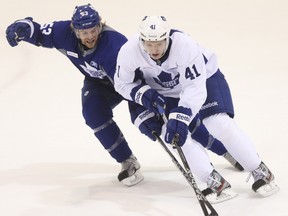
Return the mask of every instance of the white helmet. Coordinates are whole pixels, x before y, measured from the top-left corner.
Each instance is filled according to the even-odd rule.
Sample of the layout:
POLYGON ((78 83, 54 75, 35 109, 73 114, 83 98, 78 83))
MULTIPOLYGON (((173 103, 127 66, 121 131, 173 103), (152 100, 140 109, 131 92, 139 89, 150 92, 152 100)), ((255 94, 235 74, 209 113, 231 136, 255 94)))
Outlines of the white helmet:
POLYGON ((170 28, 164 16, 145 16, 140 24, 139 28, 139 32, 140 38, 141 39, 145 41, 159 41, 169 38, 170 28))

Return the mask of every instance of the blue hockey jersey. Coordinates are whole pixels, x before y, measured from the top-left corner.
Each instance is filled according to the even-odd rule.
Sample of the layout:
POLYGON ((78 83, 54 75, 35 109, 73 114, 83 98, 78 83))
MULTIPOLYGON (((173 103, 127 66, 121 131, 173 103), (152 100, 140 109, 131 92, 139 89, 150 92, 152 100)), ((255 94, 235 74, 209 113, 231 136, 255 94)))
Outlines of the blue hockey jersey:
POLYGON ((65 21, 56 21, 52 23, 41 25, 33 21, 34 28, 32 38, 24 40, 35 45, 50 48, 55 48, 65 55, 81 72, 85 76, 97 79, 105 80, 109 79, 113 83, 114 76, 118 52, 121 47, 127 40, 125 36, 106 25, 105 24, 99 36, 97 46, 95 50, 85 50, 76 36, 70 25, 72 21, 69 20, 65 21))

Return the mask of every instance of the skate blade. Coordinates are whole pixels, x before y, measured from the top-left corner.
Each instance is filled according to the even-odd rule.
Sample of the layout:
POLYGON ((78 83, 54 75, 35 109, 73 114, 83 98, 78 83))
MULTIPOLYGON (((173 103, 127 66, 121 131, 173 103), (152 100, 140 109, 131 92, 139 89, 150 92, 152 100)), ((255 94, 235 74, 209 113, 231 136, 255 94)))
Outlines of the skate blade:
POLYGON ((256 192, 257 193, 264 197, 267 197, 272 195, 278 192, 280 188, 278 186, 274 181, 272 181, 268 184, 266 184, 259 188, 256 192))
POLYGON ((219 196, 218 197, 216 193, 210 194, 206 196, 207 200, 212 204, 215 204, 223 202, 234 198, 238 196, 238 193, 232 191, 231 188, 226 188, 228 189, 223 190, 219 196))
POLYGON ((123 184, 129 187, 133 186, 141 182, 144 178, 144 177, 141 172, 140 170, 137 170, 132 176, 125 178, 121 181, 123 184))

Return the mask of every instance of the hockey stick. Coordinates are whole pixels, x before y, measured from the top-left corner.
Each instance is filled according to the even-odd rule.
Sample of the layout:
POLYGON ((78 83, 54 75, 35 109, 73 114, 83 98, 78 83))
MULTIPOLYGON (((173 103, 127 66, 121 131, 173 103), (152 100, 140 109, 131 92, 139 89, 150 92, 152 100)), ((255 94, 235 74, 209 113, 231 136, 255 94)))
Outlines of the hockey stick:
MULTIPOLYGON (((175 147, 176 147, 178 153, 186 170, 186 172, 184 169, 171 152, 164 142, 157 133, 153 132, 153 133, 157 140, 162 146, 169 155, 171 157, 172 161, 180 171, 186 179, 187 181, 193 189, 196 195, 198 201, 200 205, 205 216, 218 216, 218 214, 209 201, 208 201, 199 188, 191 171, 189 165, 183 152, 181 148, 178 144, 178 136, 175 136, 171 144, 175 147), (209 215, 207 208, 211 211, 209 215)), ((163 119, 166 124, 168 122, 167 118, 165 114, 165 110, 161 107, 158 106, 158 108, 159 112, 163 119)))
POLYGON ((162 146, 169 155, 171 157, 172 161, 180 171, 194 190, 195 193, 198 201, 199 202, 203 212, 205 216, 218 216, 218 214, 211 204, 210 203, 202 193, 197 184, 187 162, 182 150, 179 146, 176 147, 179 155, 185 167, 186 171, 184 169, 178 161, 173 154, 166 145, 160 137, 159 135, 154 132, 153 133, 157 140, 162 146), (181 149, 182 154, 180 156, 178 149, 181 149), (206 205, 211 212, 209 215, 207 208, 206 207, 206 205), (186 165, 188 165, 188 171, 186 166, 186 165), (181 158, 183 157, 184 155, 184 158, 181 158))

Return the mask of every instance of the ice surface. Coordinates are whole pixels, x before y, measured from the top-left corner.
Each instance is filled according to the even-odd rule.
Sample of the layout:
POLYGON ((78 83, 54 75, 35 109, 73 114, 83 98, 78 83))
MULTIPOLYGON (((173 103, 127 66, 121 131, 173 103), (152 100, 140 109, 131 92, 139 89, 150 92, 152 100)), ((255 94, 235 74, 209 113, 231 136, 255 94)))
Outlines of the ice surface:
MULTIPOLYGON (((75 5, 88 3, 83 1, 20 1, 0 1, 1 11, 0 36, 1 44, 0 100, 0 215, 9 216, 144 216, 203 215, 193 191, 158 143, 153 143, 145 137, 140 135, 136 128, 130 124, 126 104, 119 105, 115 110, 115 120, 119 123, 135 154, 141 163, 145 180, 135 187, 127 188, 118 183, 117 178, 120 166, 113 161, 94 137, 81 116, 80 93, 83 77, 64 56, 55 50, 39 48, 23 43, 15 48, 10 48, 5 38, 5 29, 14 20, 30 16, 40 23, 70 19, 75 5)), ((230 84, 234 99, 237 122, 253 139, 261 157, 272 170, 281 189, 274 197, 258 198, 251 190, 252 181, 248 183, 244 182, 248 174, 235 171, 224 159, 211 155, 213 163, 232 185, 239 194, 237 198, 214 206, 220 216, 288 216, 286 209, 288 191, 287 180, 288 176, 287 161, 287 112, 288 72, 287 57, 288 43, 287 12, 288 4, 286 0, 268 1, 255 0, 231 1, 190 1, 139 1, 127 0, 117 1, 108 0, 91 2, 98 10, 107 23, 129 37, 136 32, 139 22, 145 14, 164 14, 172 25, 188 32, 201 44, 215 51, 218 55, 220 65, 230 84)))

